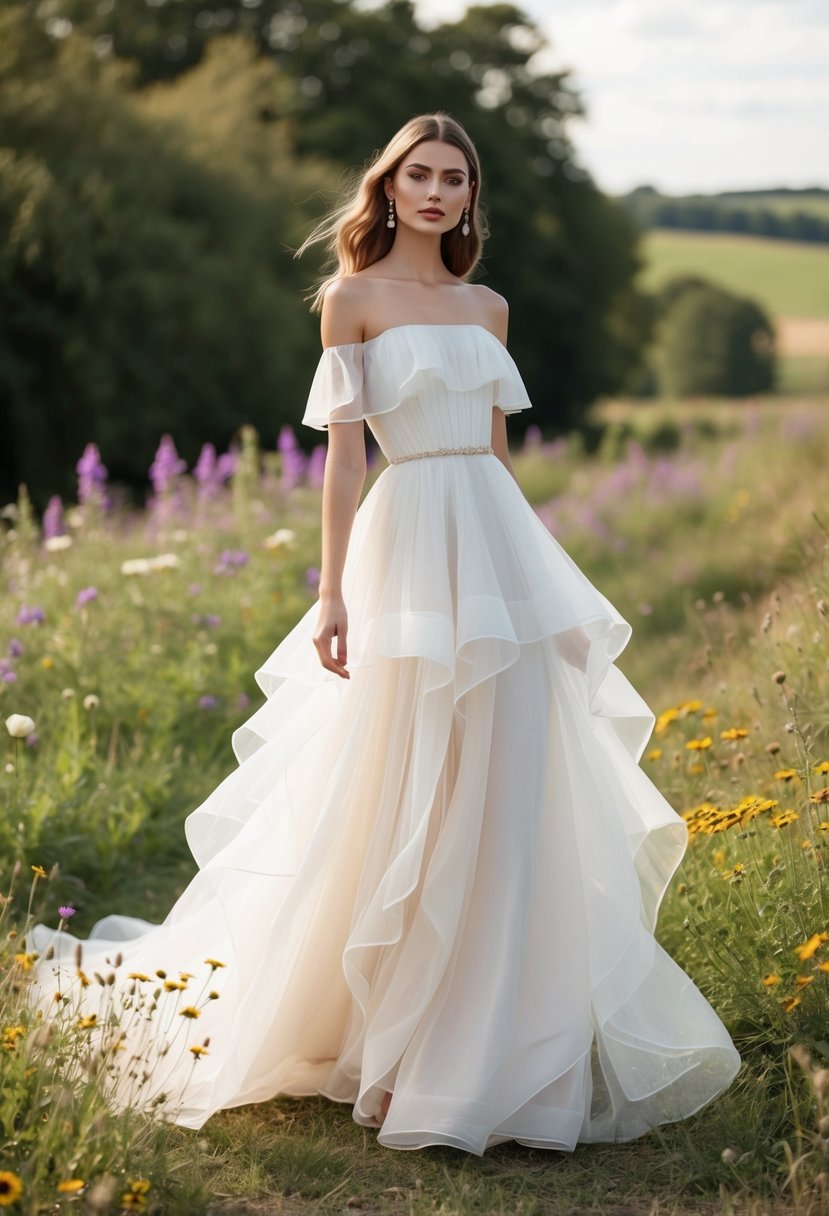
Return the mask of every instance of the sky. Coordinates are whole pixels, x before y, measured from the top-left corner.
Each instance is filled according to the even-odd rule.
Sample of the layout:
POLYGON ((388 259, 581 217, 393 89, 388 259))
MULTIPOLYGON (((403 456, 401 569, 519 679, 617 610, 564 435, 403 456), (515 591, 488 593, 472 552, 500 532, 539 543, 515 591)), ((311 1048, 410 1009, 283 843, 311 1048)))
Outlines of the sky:
MULTIPOLYGON (((618 194, 647 183, 668 194, 779 187, 829 186, 829 0, 520 0, 515 5, 540 25, 551 44, 537 62, 552 70, 571 69, 570 83, 580 95, 587 116, 570 121, 569 131, 578 159, 605 192, 618 194)), ((423 26, 459 17, 468 6, 465 0, 413 0, 423 26)))

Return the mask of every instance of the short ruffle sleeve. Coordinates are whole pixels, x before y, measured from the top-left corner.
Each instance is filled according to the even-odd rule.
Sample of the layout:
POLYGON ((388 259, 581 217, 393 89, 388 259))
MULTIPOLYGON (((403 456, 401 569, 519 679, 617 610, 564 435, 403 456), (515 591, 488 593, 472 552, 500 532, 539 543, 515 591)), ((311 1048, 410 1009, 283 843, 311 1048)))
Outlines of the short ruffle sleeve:
POLYGON ((363 344, 356 343, 329 347, 323 350, 311 385, 302 423, 315 429, 326 430, 330 422, 359 421, 365 417, 364 402, 364 371, 363 367, 364 349, 363 344))

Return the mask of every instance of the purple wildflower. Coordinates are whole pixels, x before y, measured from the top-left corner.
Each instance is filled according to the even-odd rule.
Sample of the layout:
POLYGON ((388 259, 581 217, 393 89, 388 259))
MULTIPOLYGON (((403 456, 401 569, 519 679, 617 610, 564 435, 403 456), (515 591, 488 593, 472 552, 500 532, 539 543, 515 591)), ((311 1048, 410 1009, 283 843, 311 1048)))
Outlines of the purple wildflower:
POLYGON ((317 586, 319 582, 321 572, 319 568, 311 565, 306 571, 305 580, 307 586, 313 588, 317 586))
POLYGON ((22 605, 15 619, 17 624, 41 624, 45 619, 45 615, 43 609, 38 606, 29 607, 26 605, 22 605))
POLYGON ((198 702, 199 708, 206 710, 211 710, 217 707, 218 703, 218 698, 211 694, 205 694, 200 697, 198 702))
POLYGON ((536 424, 530 424, 525 432, 523 446, 525 450, 535 449, 541 445, 542 439, 542 435, 540 427, 536 424))
POLYGON ((24 652, 24 648, 21 642, 16 638, 11 638, 8 645, 8 654, 13 658, 22 656, 24 652))
POLYGON ((280 429, 278 439, 278 447, 281 457, 281 485, 284 490, 291 490, 302 482, 305 475, 307 460, 299 445, 293 429, 289 424, 283 424, 280 429))
POLYGON ((322 488, 323 484, 325 460, 326 456, 326 447, 322 444, 318 444, 313 447, 306 468, 306 476, 309 486, 316 488, 322 488))
POLYGON ((249 556, 245 550, 232 550, 226 549, 221 552, 217 563, 214 567, 214 573, 221 574, 231 572, 236 568, 246 565, 249 560, 249 556))
POLYGON ((25 741, 26 745, 33 748, 37 746, 39 742, 39 736, 35 731, 26 736, 25 741))
POLYGON ((178 455, 172 435, 164 434, 161 439, 149 472, 153 487, 157 495, 162 495, 169 487, 175 477, 186 471, 186 462, 178 455))
POLYGON ((244 708, 248 706, 250 702, 250 696, 245 692, 243 691, 239 693, 237 700, 237 704, 239 708, 244 708))
POLYGON ((76 465, 76 471, 78 475, 78 500, 80 504, 97 503, 106 509, 111 505, 111 501, 105 492, 108 470, 102 463, 97 445, 89 442, 85 447, 83 455, 76 465))
POLYGON ((43 516, 43 540, 66 534, 66 529, 62 501, 60 496, 55 495, 50 498, 43 516))
POLYGON ((89 586, 80 590, 76 599, 76 607, 82 607, 87 603, 98 598, 98 593, 97 588, 93 586, 89 586))
POLYGON ((9 669, 3 672, 0 678, 5 683, 10 684, 17 681, 17 675, 14 671, 9 669))
POLYGON ((217 614, 209 614, 204 617, 204 624, 210 628, 218 628, 221 624, 222 617, 217 614))
POLYGON ((217 475, 224 481, 231 477, 235 472, 238 460, 238 453, 234 448, 230 451, 218 456, 217 465, 217 475))
POLYGON ((58 907, 59 916, 63 919, 68 919, 75 915, 76 910, 74 907, 67 905, 63 905, 58 907))

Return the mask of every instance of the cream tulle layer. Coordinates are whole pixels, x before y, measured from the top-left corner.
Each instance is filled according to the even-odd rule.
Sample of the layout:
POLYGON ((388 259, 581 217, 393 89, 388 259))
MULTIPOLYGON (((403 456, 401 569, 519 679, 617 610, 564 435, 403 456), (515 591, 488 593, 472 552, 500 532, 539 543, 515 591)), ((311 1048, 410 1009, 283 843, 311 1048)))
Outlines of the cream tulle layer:
MULTIPOLYGON (((216 1110, 286 1094, 320 1094, 352 1104, 356 1121, 373 1127, 384 1090, 394 1092, 379 1142, 402 1150, 441 1142, 478 1154, 502 1139, 570 1151, 579 1141, 631 1140, 656 1124, 687 1117, 729 1085, 741 1060, 714 1008, 653 937, 659 903, 687 845, 687 827, 637 765, 654 717, 614 663, 631 629, 549 535, 494 454, 405 462, 382 472, 355 517, 344 576, 350 681, 322 669, 312 643, 319 605, 314 605, 256 673, 267 700, 232 736, 239 765, 186 820, 187 839, 200 869, 161 926, 116 915, 99 922, 83 948, 86 971, 121 949, 124 970, 204 972, 208 955, 228 964, 214 978, 222 993, 193 1024, 169 1013, 179 1046, 211 1036, 207 1057, 168 1052, 151 1088, 172 1095, 165 1117, 196 1129, 216 1110)), ((42 950, 52 941, 69 963, 75 938, 39 927, 30 946, 42 950)), ((92 1012, 105 991, 95 983, 78 995, 92 1012)), ((44 1001, 55 985, 44 962, 44 1001)), ((119 1100, 134 1101, 125 1077, 119 1100)), ((127 1046, 141 1049, 137 1029, 127 1046)))

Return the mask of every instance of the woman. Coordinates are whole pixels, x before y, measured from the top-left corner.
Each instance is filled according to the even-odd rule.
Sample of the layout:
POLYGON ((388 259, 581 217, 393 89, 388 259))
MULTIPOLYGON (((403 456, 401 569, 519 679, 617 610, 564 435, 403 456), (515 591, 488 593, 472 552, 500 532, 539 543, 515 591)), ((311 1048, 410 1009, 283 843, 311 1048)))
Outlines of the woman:
MULTIPOLYGON (((185 986, 207 966, 226 977, 218 998, 180 1008, 159 993, 150 1019, 126 1023, 127 1060, 166 1048, 141 1083, 140 1101, 184 1126, 200 1127, 215 1110, 285 1094, 321 1094, 353 1106, 353 1117, 392 1149, 445 1144, 479 1155, 504 1139, 566 1152, 585 1141, 631 1140, 657 1124, 687 1117, 722 1091, 736 1075, 741 1059, 713 1008, 653 937, 659 903, 687 845, 687 827, 637 765, 655 718, 614 664, 632 629, 545 529, 517 486, 508 456, 505 417, 532 404, 506 347, 507 304, 495 291, 467 282, 480 254, 480 168, 475 150, 459 123, 442 113, 414 118, 399 131, 363 175, 353 198, 306 241, 327 240, 338 265, 315 294, 324 343, 302 422, 328 432, 319 599, 255 674, 268 699, 232 736, 239 767, 186 820, 186 835, 200 870, 160 927, 116 915, 98 923, 83 950, 87 970, 120 951, 111 985, 73 986, 77 1012, 88 1015, 122 990, 133 1003, 154 972, 184 968, 185 986), (364 423, 368 424, 389 462, 358 508, 366 471, 364 423), (195 1009, 210 1052, 186 1042, 179 1016, 195 1009)), ((35 947, 55 946, 58 967, 72 957, 76 939, 37 927, 35 947)), ((112 1101, 136 1104, 136 1079, 123 1072, 112 1101)))

